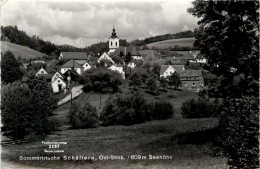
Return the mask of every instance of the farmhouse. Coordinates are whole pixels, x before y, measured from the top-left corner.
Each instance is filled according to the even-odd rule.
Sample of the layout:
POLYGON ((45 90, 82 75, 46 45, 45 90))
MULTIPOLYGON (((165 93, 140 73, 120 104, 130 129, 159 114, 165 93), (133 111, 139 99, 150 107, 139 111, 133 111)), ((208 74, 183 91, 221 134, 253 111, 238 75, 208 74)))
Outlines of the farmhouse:
POLYGON ((169 76, 176 71, 178 73, 184 71, 185 69, 184 65, 161 65, 160 73, 160 77, 164 77, 165 78, 169 76))
POLYGON ((187 70, 179 72, 181 81, 182 81, 182 88, 187 89, 193 89, 200 90, 198 89, 203 88, 204 84, 203 76, 202 75, 202 71, 200 70, 187 70))
POLYGON ((207 59, 201 54, 199 52, 196 56, 196 62, 199 63, 206 64, 207 63, 207 59))
POLYGON ((38 71, 36 71, 38 72, 34 75, 37 76, 45 74, 49 74, 48 73, 43 67, 38 71))
POLYGON ((82 73, 84 68, 74 60, 70 60, 68 61, 63 65, 61 67, 61 73, 63 74, 68 70, 72 69, 75 70, 80 76, 82 73))
POLYGON ((56 80, 54 80, 51 84, 54 94, 55 93, 65 89, 67 85, 66 84, 66 83, 63 78, 59 77, 57 77, 56 80))

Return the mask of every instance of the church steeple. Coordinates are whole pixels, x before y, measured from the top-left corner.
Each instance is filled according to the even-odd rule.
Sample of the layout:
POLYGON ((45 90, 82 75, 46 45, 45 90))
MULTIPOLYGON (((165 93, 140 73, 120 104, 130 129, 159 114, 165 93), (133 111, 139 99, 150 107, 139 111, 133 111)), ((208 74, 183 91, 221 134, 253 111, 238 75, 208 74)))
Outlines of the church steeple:
POLYGON ((114 24, 113 27, 111 38, 117 38, 117 35, 116 34, 114 24))
POLYGON ((109 53, 116 51, 114 50, 119 47, 119 38, 117 37, 114 25, 113 24, 112 34, 109 39, 109 53))

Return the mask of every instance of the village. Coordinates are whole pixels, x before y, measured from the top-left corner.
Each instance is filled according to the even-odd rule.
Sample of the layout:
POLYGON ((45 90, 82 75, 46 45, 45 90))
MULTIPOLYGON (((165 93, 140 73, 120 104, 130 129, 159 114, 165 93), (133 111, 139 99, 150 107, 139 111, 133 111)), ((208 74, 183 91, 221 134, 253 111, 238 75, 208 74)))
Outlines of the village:
MULTIPOLYGON (((165 54, 161 54, 161 51, 149 49, 139 49, 139 47, 133 46, 120 46, 119 42, 119 38, 116 34, 115 28, 113 28, 113 32, 109 39, 109 51, 102 54, 89 54, 86 52, 61 52, 58 60, 51 60, 46 63, 46 67, 42 67, 37 71, 34 72, 35 76, 44 78, 51 86, 54 93, 65 91, 70 88, 70 83, 76 83, 78 78, 84 74, 88 70, 96 68, 103 63, 103 67, 104 67, 110 70, 116 71, 122 75, 122 79, 127 79, 134 73, 145 74, 155 66, 159 67, 159 78, 167 78, 175 72, 179 74, 181 82, 180 89, 199 91, 204 88, 204 83, 202 71, 197 69, 195 70, 191 68, 185 68, 190 64, 196 64, 200 67, 208 62, 198 51, 186 51, 181 53, 175 52, 169 52, 165 54), (65 62, 56 73, 53 68, 59 60, 63 60, 65 62), (112 59, 115 58, 124 58, 130 56, 129 62, 117 62, 112 59)), ((45 61, 41 60, 35 60, 30 62, 45 64, 45 61)), ((23 83, 27 81, 28 77, 22 77, 23 83)), ((28 64, 24 64, 26 69, 28 64)))

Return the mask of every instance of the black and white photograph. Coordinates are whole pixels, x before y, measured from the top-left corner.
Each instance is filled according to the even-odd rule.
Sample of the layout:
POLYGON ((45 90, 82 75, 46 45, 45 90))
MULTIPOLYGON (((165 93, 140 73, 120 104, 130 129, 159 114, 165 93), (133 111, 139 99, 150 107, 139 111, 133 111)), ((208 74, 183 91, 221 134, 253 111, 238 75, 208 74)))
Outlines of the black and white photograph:
POLYGON ((56 0, 2 0, 0 9, 1 13, 1 72, 1 121, 0 125, 1 137, 1 169, 7 169, 255 169, 259 168, 259 16, 259 1, 224 0, 56 0))

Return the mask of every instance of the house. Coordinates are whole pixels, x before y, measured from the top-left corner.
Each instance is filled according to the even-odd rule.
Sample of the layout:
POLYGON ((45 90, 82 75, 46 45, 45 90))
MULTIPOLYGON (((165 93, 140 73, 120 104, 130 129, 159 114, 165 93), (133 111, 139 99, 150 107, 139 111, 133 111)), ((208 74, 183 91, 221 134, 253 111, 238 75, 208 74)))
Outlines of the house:
POLYGON ((36 76, 46 74, 48 74, 48 72, 42 67, 40 70, 39 69, 35 75, 36 76))
POLYGON ((72 60, 87 60, 89 56, 87 53, 88 52, 61 52, 59 58, 59 59, 72 60))
POLYGON ((201 54, 199 52, 196 56, 196 62, 199 63, 206 64, 207 63, 207 59, 201 54))
POLYGON ((144 60, 145 61, 157 60, 162 58, 162 57, 159 53, 154 50, 140 50, 138 51, 144 60))
POLYGON ((54 80, 51 84, 54 94, 55 93, 60 91, 66 89, 66 85, 67 87, 66 83, 63 78, 59 77, 57 77, 56 80, 54 80))
POLYGON ((70 75, 71 81, 77 81, 77 80, 80 75, 81 74, 76 73, 78 72, 72 69, 68 69, 63 75, 65 80, 66 79, 67 80, 70 75))
POLYGON ((167 59, 171 65, 184 65, 188 62, 183 61, 182 62, 178 56, 178 58, 174 56, 175 57, 165 57, 166 61, 167 59))
POLYGON ((139 59, 140 60, 134 59, 133 59, 126 65, 129 67, 133 69, 134 68, 137 66, 139 66, 143 65, 144 61, 143 63, 143 60, 139 59))
POLYGON ((202 71, 200 70, 187 70, 179 72, 180 76, 180 80, 182 81, 182 88, 184 89, 199 90, 204 87, 204 80, 202 75, 202 71))
POLYGON ((115 64, 115 63, 111 58, 105 51, 99 58, 97 61, 98 63, 102 63, 100 62, 104 61, 106 65, 107 62, 113 63, 111 64, 115 64))
POLYGON ((51 82, 53 82, 58 78, 62 78, 63 79, 66 77, 59 71, 57 71, 57 72, 53 74, 51 78, 51 82))
POLYGON ((169 76, 176 71, 178 73, 184 71, 185 69, 184 65, 161 65, 160 73, 160 77, 164 77, 165 78, 169 76))
POLYGON ((63 74, 68 70, 74 69, 72 70, 75 70, 80 76, 83 72, 83 67, 74 60, 70 60, 68 61, 63 65, 59 68, 61 68, 60 72, 63 74))
POLYGON ((35 60, 31 61, 31 64, 45 64, 45 61, 43 60, 35 60))
POLYGON ((93 67, 87 62, 89 61, 83 60, 75 60, 75 62, 77 62, 83 69, 83 71, 86 71, 90 69, 91 68, 93 67))
POLYGON ((116 71, 121 74, 122 78, 122 79, 126 79, 125 78, 124 66, 122 65, 116 65, 118 66, 113 65, 111 66, 107 69, 114 71, 116 71))

